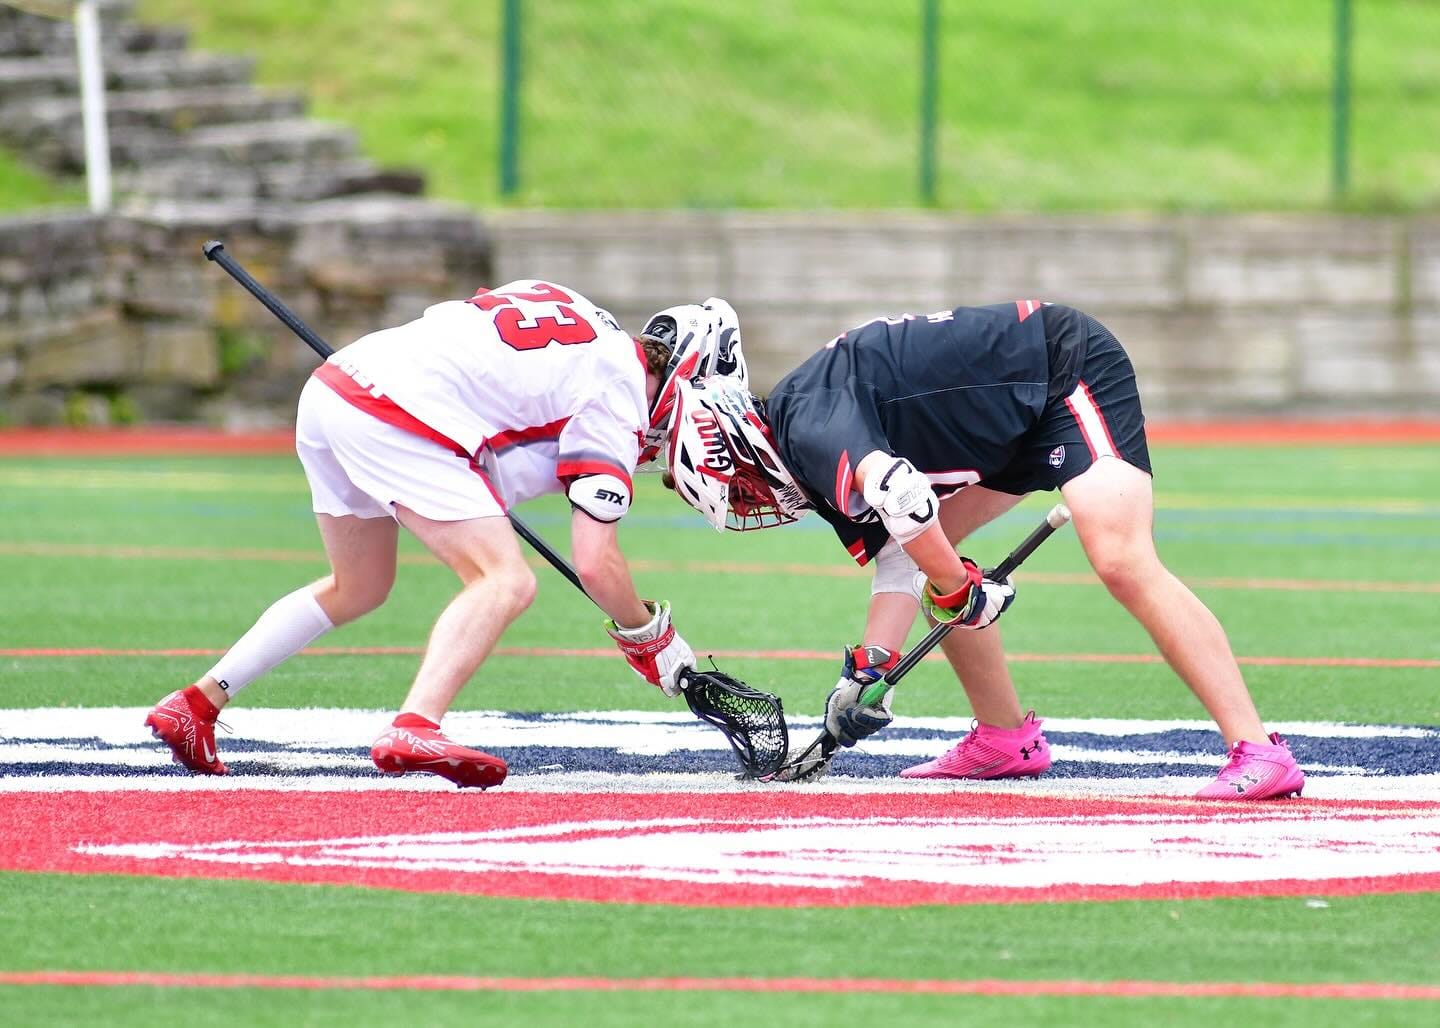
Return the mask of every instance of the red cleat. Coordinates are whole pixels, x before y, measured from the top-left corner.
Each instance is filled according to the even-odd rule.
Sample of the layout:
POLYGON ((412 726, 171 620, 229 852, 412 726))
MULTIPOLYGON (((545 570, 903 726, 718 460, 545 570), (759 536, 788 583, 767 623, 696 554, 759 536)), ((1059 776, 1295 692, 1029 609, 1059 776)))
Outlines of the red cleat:
POLYGON ((183 691, 177 690, 160 701, 146 717, 144 724, 151 728, 153 736, 171 748, 173 760, 195 773, 219 775, 226 775, 230 770, 218 759, 215 741, 215 720, 204 718, 194 711, 183 691))
POLYGON ((460 787, 478 787, 482 789, 500 785, 508 773, 507 765, 502 759, 483 752, 461 746, 449 740, 437 729, 422 727, 400 727, 392 726, 379 736, 372 747, 371 756, 376 766, 385 774, 402 775, 408 772, 426 772, 440 775, 460 787))

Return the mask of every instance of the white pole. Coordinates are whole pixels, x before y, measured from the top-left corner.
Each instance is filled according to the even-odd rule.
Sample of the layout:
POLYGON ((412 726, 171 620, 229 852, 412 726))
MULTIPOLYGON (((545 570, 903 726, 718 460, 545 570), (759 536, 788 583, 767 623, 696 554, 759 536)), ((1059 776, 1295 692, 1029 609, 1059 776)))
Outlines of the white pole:
POLYGON ((111 203, 110 155, 106 120, 104 80, 101 55, 99 19, 95 0, 78 0, 74 14, 80 81, 87 180, 90 208, 94 213, 103 213, 109 210, 111 203))

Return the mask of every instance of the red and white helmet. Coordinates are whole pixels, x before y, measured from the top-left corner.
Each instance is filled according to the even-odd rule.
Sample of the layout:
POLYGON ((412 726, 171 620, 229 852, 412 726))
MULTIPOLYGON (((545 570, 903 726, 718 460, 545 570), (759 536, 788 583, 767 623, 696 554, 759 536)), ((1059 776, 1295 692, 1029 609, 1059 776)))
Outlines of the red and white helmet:
POLYGON ((664 342, 670 349, 670 357, 650 411, 650 421, 640 460, 642 464, 659 457, 675 406, 677 382, 723 374, 737 380, 742 388, 748 388, 748 371, 744 357, 737 314, 729 302, 712 296, 702 304, 681 305, 665 309, 651 316, 640 335, 664 342))
POLYGON ((701 381, 679 380, 668 438, 667 467, 677 492, 718 530, 744 531, 795 522, 811 507, 804 494, 778 456, 770 431, 758 413, 751 393, 736 378, 713 376, 701 381))

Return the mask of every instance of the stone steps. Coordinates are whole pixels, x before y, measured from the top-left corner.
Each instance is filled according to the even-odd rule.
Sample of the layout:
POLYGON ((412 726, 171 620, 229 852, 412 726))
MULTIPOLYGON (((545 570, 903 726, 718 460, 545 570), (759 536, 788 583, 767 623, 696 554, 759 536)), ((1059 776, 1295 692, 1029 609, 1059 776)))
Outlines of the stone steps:
MULTIPOLYGON (((129 21, 135 0, 102 0, 102 35, 105 48, 106 112, 116 193, 154 200, 312 201, 370 190, 408 194, 420 193, 424 182, 416 173, 383 170, 358 154, 354 132, 345 126, 305 119, 305 97, 295 92, 261 89, 252 84, 253 58, 190 52, 184 28, 137 25, 129 21)), ((43 170, 77 176, 84 171, 83 117, 75 59, 73 26, 69 21, 39 18, 0 5, 0 142, 43 170)))
MULTIPOLYGON (((106 96, 106 111, 112 161, 120 166, 170 158, 185 148, 189 137, 208 128, 230 123, 287 121, 304 112, 304 97, 298 94, 263 91, 249 85, 116 92, 106 96)), ((0 137, 36 164, 55 171, 75 173, 83 169, 83 121, 79 97, 43 97, 0 106, 0 137)))
MULTIPOLYGON (((106 116, 112 134, 136 128, 166 130, 178 133, 190 132, 201 127, 236 122, 291 118, 304 113, 305 101, 302 94, 264 90, 248 84, 175 89, 130 90, 106 94, 106 116)), ((0 106, 0 129, 22 139, 34 133, 63 133, 83 122, 79 96, 45 97, 0 106)))
POLYGON ((305 118, 219 125, 198 129, 185 137, 183 146, 167 157, 150 161, 121 177, 121 186, 129 193, 153 198, 311 200, 354 193, 368 184, 398 192, 418 192, 418 180, 408 183, 356 155, 355 132, 345 126, 305 118))
MULTIPOLYGON (((41 18, 0 5, 0 57, 29 57, 34 56, 73 57, 75 53, 74 23, 69 20, 41 18)), ((188 46, 189 34, 183 27, 139 25, 128 21, 134 3, 108 1, 101 4, 101 44, 106 53, 134 53, 183 50, 188 46)))
POLYGON ((287 162, 344 159, 356 154, 355 132, 347 126, 313 119, 291 118, 217 125, 195 130, 187 140, 187 152, 209 159, 222 159, 237 163, 287 162))
POLYGON ((198 161, 188 154, 171 161, 152 163, 118 174, 116 183, 129 195, 140 199, 308 202, 366 192, 417 194, 423 189, 423 179, 416 174, 383 170, 364 158, 336 160, 281 162, 253 165, 198 161))
MULTIPOLYGON (((177 53, 114 54, 104 62, 107 93, 140 90, 195 88, 241 85, 250 82, 254 63, 251 57, 182 51, 177 53)), ((0 107, 36 98, 72 96, 80 91, 75 57, 39 57, 0 58, 0 107)))

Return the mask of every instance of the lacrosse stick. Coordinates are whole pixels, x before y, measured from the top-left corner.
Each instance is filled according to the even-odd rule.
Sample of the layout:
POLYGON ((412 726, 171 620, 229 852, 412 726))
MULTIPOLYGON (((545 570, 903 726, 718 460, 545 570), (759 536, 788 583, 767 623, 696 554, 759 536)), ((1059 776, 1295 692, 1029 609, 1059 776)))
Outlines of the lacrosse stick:
POLYGON ((685 674, 684 696, 696 717, 710 724, 725 735, 742 767, 741 779, 767 779, 779 771, 788 754, 788 729, 779 698, 751 687, 718 670, 712 658, 712 671, 692 669, 685 674))
MULTIPOLYGON (((820 735, 797 757, 787 762, 774 774, 762 780, 793 782, 814 780, 824 775, 839 746, 839 741, 826 729, 822 728, 820 735)), ((860 696, 860 704, 875 706, 917 664, 948 635, 954 626, 946 622, 935 625, 881 680, 870 685, 860 696)), ((1038 526, 992 570, 984 572, 984 578, 1002 581, 1015 570, 1051 535, 1070 520, 1071 514, 1065 504, 1057 504, 1047 514, 1044 521, 1038 526)))
MULTIPOLYGON (((741 764, 744 776, 756 778, 776 774, 787 753, 788 736, 780 699, 750 687, 715 668, 707 672, 692 670, 683 677, 685 697, 692 713, 724 733, 741 764)), ((324 360, 336 351, 226 251, 219 240, 205 242, 202 253, 222 268, 324 360)), ((505 512, 514 530, 558 572, 594 603, 571 564, 520 520, 512 511, 505 512)))
MULTIPOLYGON (((203 252, 208 259, 218 264, 323 359, 328 359, 335 351, 330 345, 310 328, 268 289, 256 280, 232 257, 226 252, 221 241, 211 240, 204 245, 203 252)), ((513 513, 507 510, 506 514, 514 530, 557 571, 583 592, 584 587, 573 567, 513 513)))

